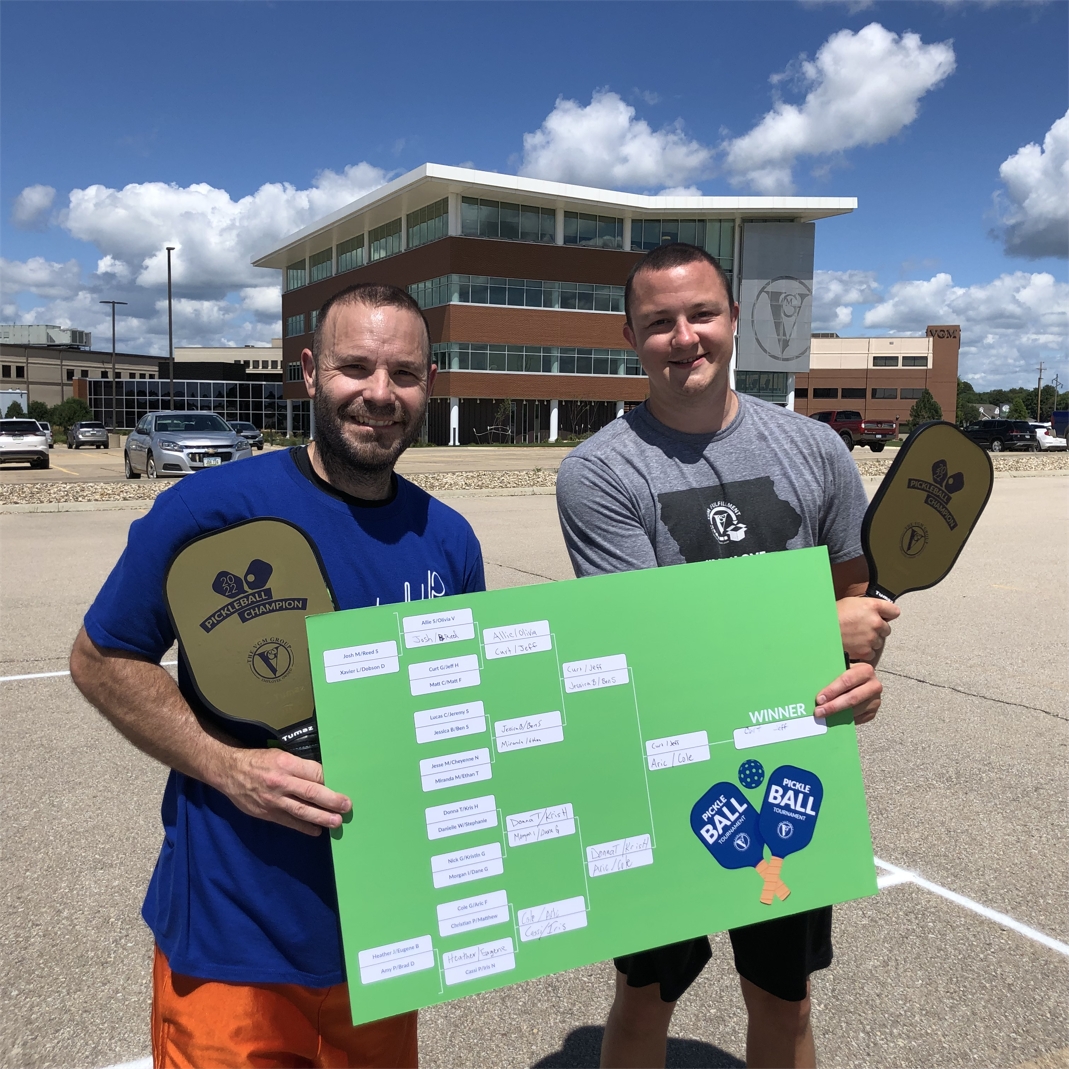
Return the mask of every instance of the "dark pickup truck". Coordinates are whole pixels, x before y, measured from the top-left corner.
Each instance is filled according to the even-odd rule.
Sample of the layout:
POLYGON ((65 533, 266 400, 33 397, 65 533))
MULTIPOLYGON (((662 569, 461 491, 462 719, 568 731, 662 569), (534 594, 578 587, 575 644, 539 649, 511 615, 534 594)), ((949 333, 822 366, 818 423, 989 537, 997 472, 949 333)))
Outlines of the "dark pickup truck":
POLYGON ((887 441, 898 439, 899 429, 897 419, 863 419, 859 411, 851 410, 836 410, 812 413, 811 417, 828 424, 839 434, 849 450, 853 450, 856 444, 867 445, 875 453, 883 450, 887 441))

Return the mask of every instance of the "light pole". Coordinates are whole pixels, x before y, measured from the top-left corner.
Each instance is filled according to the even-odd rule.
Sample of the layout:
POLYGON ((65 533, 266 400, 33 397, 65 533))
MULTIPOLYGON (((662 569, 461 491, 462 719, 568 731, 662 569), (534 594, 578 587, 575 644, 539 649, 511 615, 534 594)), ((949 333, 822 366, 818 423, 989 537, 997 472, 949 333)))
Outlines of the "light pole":
POLYGON ((116 417, 115 390, 116 366, 116 334, 115 305, 127 305, 128 302, 103 300, 98 303, 109 304, 111 308, 112 341, 111 352, 111 383, 112 405, 112 431, 117 429, 115 425, 116 417))
POLYGON ((170 402, 170 408, 174 411, 174 366, 173 343, 172 286, 171 253, 176 248, 169 245, 166 249, 167 255, 167 282, 168 316, 169 356, 170 402))
POLYGON ((1051 381, 1051 385, 1054 391, 1054 396, 1052 402, 1052 417, 1051 421, 1053 426, 1054 417, 1053 413, 1057 411, 1058 395, 1062 384, 1059 375, 1055 374, 1051 381))
POLYGON ((1041 422, 1041 402, 1042 380, 1043 373, 1045 369, 1045 365, 1042 361, 1037 369, 1038 373, 1037 396, 1037 407, 1036 418, 1037 422, 1041 422))

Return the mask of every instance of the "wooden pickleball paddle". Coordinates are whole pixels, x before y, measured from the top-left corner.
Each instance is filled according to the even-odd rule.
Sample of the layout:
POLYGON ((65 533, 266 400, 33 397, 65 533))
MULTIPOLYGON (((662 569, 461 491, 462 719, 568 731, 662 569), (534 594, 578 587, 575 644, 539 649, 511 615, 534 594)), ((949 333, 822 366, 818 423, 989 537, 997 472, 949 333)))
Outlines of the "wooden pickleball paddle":
POLYGON ((894 601, 905 593, 935 586, 949 573, 987 504, 993 484, 993 468, 987 453, 949 422, 930 422, 920 425, 903 444, 865 513, 862 529, 862 547, 869 565, 870 583, 867 595, 894 601))
POLYGON ((228 721, 265 728, 271 743, 303 757, 319 759, 305 616, 335 610, 335 600, 317 551, 305 532, 285 520, 260 517, 211 532, 186 543, 171 561, 164 584, 167 608, 197 696, 209 711, 228 721))

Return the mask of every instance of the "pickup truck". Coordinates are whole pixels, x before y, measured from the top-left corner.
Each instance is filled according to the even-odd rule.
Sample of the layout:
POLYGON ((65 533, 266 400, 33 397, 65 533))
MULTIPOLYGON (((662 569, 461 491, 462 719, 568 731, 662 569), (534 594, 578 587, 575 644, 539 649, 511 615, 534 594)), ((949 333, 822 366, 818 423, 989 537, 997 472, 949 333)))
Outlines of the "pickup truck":
POLYGON ((836 410, 812 413, 811 417, 830 425, 839 435, 849 450, 853 450, 856 444, 868 445, 873 452, 879 452, 883 450, 887 441, 896 440, 899 434, 897 419, 863 419, 859 411, 851 410, 836 410))

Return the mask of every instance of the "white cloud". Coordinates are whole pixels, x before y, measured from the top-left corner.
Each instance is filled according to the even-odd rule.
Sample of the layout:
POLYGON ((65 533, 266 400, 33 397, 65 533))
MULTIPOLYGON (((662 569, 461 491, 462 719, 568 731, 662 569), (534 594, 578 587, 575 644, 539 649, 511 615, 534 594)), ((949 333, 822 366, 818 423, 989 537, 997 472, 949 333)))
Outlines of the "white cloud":
POLYGON ((697 197, 703 195, 701 189, 695 186, 677 186, 663 189, 659 191, 659 195, 664 196, 697 197))
POLYGON ((47 226, 48 218, 57 191, 51 186, 37 184, 24 188, 14 201, 11 218, 14 225, 19 228, 28 230, 43 229, 47 226))
POLYGON ((166 283, 166 244, 176 246, 172 255, 175 340, 178 345, 241 345, 267 341, 280 334, 281 300, 278 273, 252 267, 249 258, 278 240, 371 191, 387 179, 386 171, 363 162, 339 173, 327 170, 317 174, 310 189, 299 189, 288 183, 267 183, 251 194, 235 200, 227 191, 202 183, 183 187, 158 182, 127 185, 120 190, 98 185, 71 191, 66 209, 56 219, 73 237, 93 244, 100 253, 95 271, 84 277, 76 259, 60 265, 35 257, 24 262, 0 261, 4 319, 72 325, 110 339, 110 313, 97 303, 103 298, 125 300, 129 306, 118 309, 117 334, 126 351, 164 354, 167 346, 166 283))
POLYGON ((1055 122, 1045 136, 1043 146, 1029 142, 1001 164, 999 173, 1005 188, 1005 198, 1009 203, 1002 215, 1002 238, 1006 254, 1033 259, 1049 256, 1069 257, 1069 110, 1055 122))
POLYGON ((613 91, 597 90, 588 106, 560 97, 538 131, 524 134, 524 153, 518 174, 530 177, 612 188, 657 188, 682 185, 709 172, 713 150, 685 136, 680 121, 656 131, 613 91))
POLYGON ((873 22, 856 33, 846 29, 835 33, 822 45, 813 61, 803 56, 786 73, 773 76, 773 84, 795 77, 808 89, 804 102, 799 106, 779 100, 751 131, 724 144, 726 170, 732 185, 750 187, 763 194, 787 194, 794 190, 792 171, 798 157, 836 154, 855 147, 879 144, 896 135, 916 119, 920 99, 952 73, 956 62, 951 42, 924 44, 916 33, 895 34, 873 22))
POLYGON ((1023 385, 1032 379, 1040 359, 1055 367, 1064 366, 1069 327, 1069 285, 1055 280, 1048 272, 1002 274, 992 282, 965 287, 955 286, 951 275, 942 272, 927 280, 899 282, 890 287, 887 299, 871 308, 863 317, 866 328, 882 328, 893 334, 920 334, 928 324, 959 323, 963 329, 959 373, 980 388, 1023 385))
POLYGON ((843 331, 851 325, 853 316, 853 304, 872 304, 880 300, 879 288, 875 272, 858 270, 838 271, 819 271, 814 271, 812 330, 817 331, 843 331))

